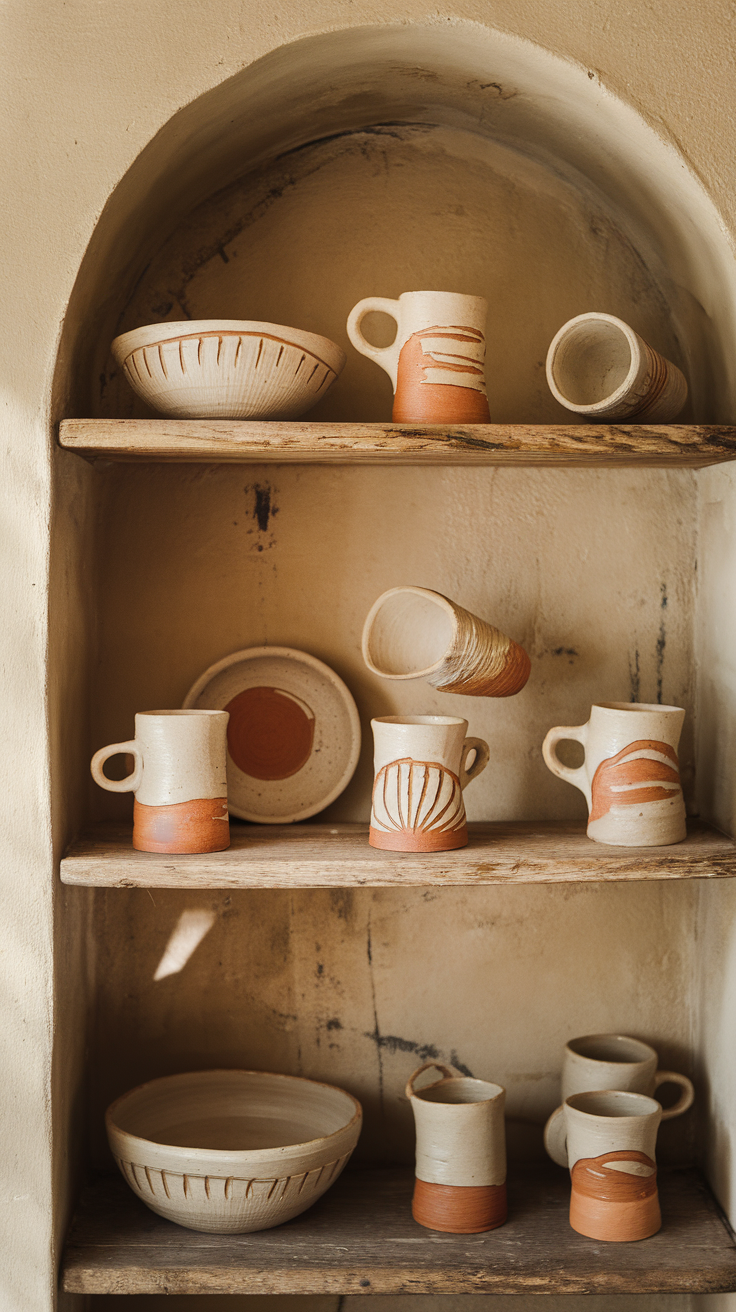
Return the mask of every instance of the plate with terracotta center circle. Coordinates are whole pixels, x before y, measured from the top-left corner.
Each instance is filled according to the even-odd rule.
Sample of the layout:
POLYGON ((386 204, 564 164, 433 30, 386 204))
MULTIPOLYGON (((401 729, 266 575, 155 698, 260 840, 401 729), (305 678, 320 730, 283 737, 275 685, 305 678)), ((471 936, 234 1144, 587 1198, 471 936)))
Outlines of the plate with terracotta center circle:
POLYGON ((209 667, 195 683, 184 700, 184 709, 216 709, 229 711, 227 776, 229 811, 235 817, 261 823, 286 823, 307 818, 326 808, 345 789, 355 770, 362 740, 356 703, 344 682, 329 666, 303 651, 282 647, 258 647, 238 651, 209 667))

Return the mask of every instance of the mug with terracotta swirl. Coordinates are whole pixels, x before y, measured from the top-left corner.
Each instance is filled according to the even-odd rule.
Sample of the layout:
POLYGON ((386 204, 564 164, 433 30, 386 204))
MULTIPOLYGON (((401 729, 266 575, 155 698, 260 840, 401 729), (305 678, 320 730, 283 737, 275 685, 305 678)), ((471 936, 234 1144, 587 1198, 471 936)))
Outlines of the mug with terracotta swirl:
POLYGON ((677 750, 685 714, 683 708, 643 703, 606 702, 593 705, 589 721, 584 725, 554 727, 546 734, 542 749, 545 763, 556 776, 576 786, 585 796, 589 812, 587 836, 598 842, 619 846, 657 846, 678 843, 686 837, 685 808, 681 785, 677 750), (586 754, 583 764, 576 768, 567 767, 557 756, 557 743, 572 739, 583 745, 586 754))
POLYGON ((631 1242, 651 1237, 661 1228, 661 1217, 658 1197, 655 1145, 663 1108, 653 1098, 632 1092, 607 1090, 581 1093, 569 1097, 564 1104, 568 1164, 571 1176, 570 1225, 577 1232, 592 1239, 617 1242, 631 1242))

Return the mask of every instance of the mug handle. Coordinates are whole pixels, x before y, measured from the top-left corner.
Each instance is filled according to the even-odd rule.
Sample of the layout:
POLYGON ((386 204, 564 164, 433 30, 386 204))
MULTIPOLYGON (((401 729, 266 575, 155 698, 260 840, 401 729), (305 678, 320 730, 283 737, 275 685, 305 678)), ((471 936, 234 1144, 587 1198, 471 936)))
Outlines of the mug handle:
POLYGON ((542 745, 542 752, 545 763, 553 774, 578 788, 585 795, 589 809, 591 805, 591 796, 585 763, 576 768, 567 767, 559 759, 556 752, 557 744, 563 740, 571 740, 579 742, 585 749, 587 740, 588 724, 577 726, 558 726, 549 730, 542 745))
POLYGON ((487 742, 479 738, 469 737, 464 740, 462 752, 460 775, 460 785, 462 790, 484 770, 490 759, 490 751, 487 742), (476 752, 476 756, 470 768, 466 769, 465 762, 471 749, 476 752))
POLYGON ((560 1105, 552 1113, 545 1124, 544 1133, 544 1145, 548 1154, 557 1165, 564 1167, 568 1167, 568 1161, 565 1120, 564 1115, 564 1105, 560 1105))
POLYGON ((134 792, 140 787, 142 778, 143 762, 140 749, 135 740, 112 744, 97 751, 93 756, 90 767, 92 777, 98 785, 107 790, 115 793, 134 792), (132 754, 135 760, 135 766, 133 772, 122 780, 111 780, 104 774, 103 766, 107 759, 119 753, 132 754))
POLYGON ((665 1083, 672 1083, 682 1086, 683 1092, 677 1103, 671 1107, 663 1110, 662 1120, 668 1120, 680 1115, 689 1109, 694 1100, 694 1087, 691 1081, 685 1076, 675 1072, 665 1071, 658 1071, 655 1077, 655 1094, 658 1087, 665 1083))
POLYGON ((381 297, 367 297, 357 303, 351 311, 347 320, 347 334, 354 347, 362 354, 371 359, 385 370, 391 379, 394 392, 397 386, 397 375, 400 346, 398 335, 399 327, 399 301, 381 297), (369 343, 362 333, 361 324, 364 317, 371 312, 379 312, 387 314, 395 320, 397 325, 397 336, 390 346, 380 348, 369 343))
MULTIPOLYGON (((420 1074, 429 1069, 435 1068, 442 1073, 442 1078, 453 1078, 454 1076, 452 1069, 441 1063, 436 1061, 428 1061, 415 1070, 405 1086, 405 1095, 410 1099, 414 1094, 414 1083, 420 1074)), ((432 1084, 425 1087, 432 1087, 432 1084)), ((436 1081, 433 1083, 438 1083, 441 1081, 436 1081)))

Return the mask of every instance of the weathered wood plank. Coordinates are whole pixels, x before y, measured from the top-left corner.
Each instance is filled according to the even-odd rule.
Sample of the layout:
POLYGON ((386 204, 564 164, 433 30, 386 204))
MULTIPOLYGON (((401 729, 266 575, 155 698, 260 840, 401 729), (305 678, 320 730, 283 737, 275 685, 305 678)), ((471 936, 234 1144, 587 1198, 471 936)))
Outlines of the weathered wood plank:
POLYGON ((130 828, 106 827, 74 842, 60 866, 63 883, 110 887, 254 888, 353 887, 519 884, 654 880, 733 877, 736 873, 736 845, 722 833, 692 821, 685 842, 661 848, 624 848, 607 846, 588 840, 582 822, 471 824, 469 847, 452 852, 424 854, 383 852, 368 846, 367 826, 358 824, 260 826, 231 822, 232 846, 224 853, 182 856, 149 854, 133 851, 130 828))
POLYGON ((60 423, 60 445, 83 454, 139 460, 286 462, 504 465, 576 467, 629 465, 696 468, 736 458, 736 426, 685 425, 471 425, 463 427, 415 427, 410 425, 217 420, 113 420, 70 419, 60 423))
POLYGON ((61 1283, 66 1292, 95 1294, 178 1293, 340 1294, 467 1293, 712 1293, 736 1291, 736 1246, 702 1177, 690 1169, 660 1176, 663 1227, 659 1234, 641 1243, 607 1244, 585 1239, 571 1230, 567 1218, 569 1182, 566 1172, 552 1168, 538 1173, 516 1172, 509 1178, 509 1221, 488 1234, 457 1236, 425 1231, 411 1219, 412 1175, 405 1169, 348 1172, 311 1210, 278 1229, 242 1236, 217 1236, 190 1232, 158 1217, 139 1202, 120 1178, 104 1177, 85 1191, 64 1252, 61 1283))

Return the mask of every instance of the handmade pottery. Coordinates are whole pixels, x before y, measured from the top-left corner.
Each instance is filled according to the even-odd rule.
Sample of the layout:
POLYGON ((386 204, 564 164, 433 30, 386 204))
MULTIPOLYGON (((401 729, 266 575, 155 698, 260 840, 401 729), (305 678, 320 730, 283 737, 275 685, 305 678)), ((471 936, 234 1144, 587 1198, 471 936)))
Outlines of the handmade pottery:
POLYGON ((339 1176, 350 1157, 360 1134, 363 1110, 355 1098, 342 1089, 302 1078, 254 1071, 216 1070, 169 1076, 141 1085, 116 1100, 107 1110, 106 1125, 111 1151, 127 1183, 144 1203, 155 1212, 190 1229, 216 1233, 245 1233, 277 1226, 309 1208, 339 1176))
POLYGON ((228 716, 224 711, 186 710, 164 710, 138 713, 135 717, 135 739, 125 742, 112 744, 96 752, 91 763, 91 773, 98 785, 113 793, 135 792, 133 846, 142 851, 185 854, 225 850, 230 844, 226 778, 226 736, 228 716), (118 752, 134 756, 135 768, 130 775, 119 781, 109 779, 103 772, 104 762, 118 752))
POLYGON ((414 586, 394 587, 382 594, 372 606, 365 621, 362 638, 363 657, 369 669, 385 678, 400 680, 423 678, 442 691, 475 696, 503 697, 514 695, 527 683, 531 667, 529 656, 519 645, 495 628, 437 592, 414 586))
POLYGON ((477 738, 465 738, 469 722, 458 717, 436 716, 388 716, 373 719, 375 780, 373 788, 369 844, 386 850, 423 852, 444 851, 466 846, 468 839, 463 789, 482 772, 490 759, 487 742, 477 738), (466 763, 472 751, 474 758, 468 769, 466 763))
POLYGON ((635 419, 639 423, 668 423, 680 413, 687 398, 687 382, 679 369, 656 351, 624 321, 606 313, 586 313, 571 319, 558 331, 549 348, 546 363, 547 380, 553 395, 567 409, 579 414, 609 421, 635 419))
POLYGON ((358 712, 349 689, 334 671, 313 656, 292 648, 260 647, 238 651, 209 667, 189 690, 184 706, 228 710, 227 791, 230 813, 240 818, 261 823, 287 823, 307 818, 324 809, 345 789, 355 770, 360 752, 361 736, 358 712))
POLYGON ((416 1126, 416 1177, 412 1208, 414 1219, 426 1228, 453 1233, 478 1233, 501 1226, 507 1218, 506 1183, 506 1152, 504 1117, 505 1091, 500 1085, 469 1077, 456 1077, 451 1069, 439 1062, 427 1062, 416 1070, 407 1083, 406 1094, 411 1104, 416 1126), (433 1067, 443 1075, 440 1080, 418 1091, 414 1083, 421 1073, 433 1067))
POLYGON ((682 708, 652 704, 610 702, 593 705, 588 723, 580 726, 555 727, 547 733, 543 746, 543 758, 551 772, 583 791, 589 810, 587 836, 602 843, 624 846, 656 846, 677 843, 686 837, 685 810, 680 780, 677 750, 685 712, 682 708), (564 766, 556 754, 556 744, 565 738, 579 742, 585 747, 585 760, 578 769, 564 766))
MULTIPOLYGON (((683 1092, 677 1103, 663 1111, 661 1120, 669 1120, 687 1111, 694 1101, 694 1087, 686 1076, 670 1071, 657 1071, 658 1057, 654 1049, 640 1040, 622 1035, 602 1034, 571 1039, 565 1047, 562 1074, 562 1101, 577 1093, 609 1089, 636 1092, 652 1096, 661 1084, 672 1083, 682 1086, 683 1092)), ((565 1142, 564 1108, 561 1104, 550 1116, 545 1126, 544 1139, 547 1152, 558 1165, 567 1166, 565 1142)))
POLYGON ((347 322, 348 336, 357 350, 380 365, 390 375, 394 391, 393 421, 399 423, 445 424, 488 423, 490 418, 485 383, 485 330, 487 303, 484 298, 446 292, 420 291, 403 293, 397 300, 380 297, 366 297, 353 308, 347 322), (392 344, 384 349, 371 345, 362 334, 361 321, 372 311, 386 313, 397 321, 397 334, 392 344))
POLYGON ((124 333, 112 342, 112 353, 137 395, 159 412, 177 418, 295 419, 321 399, 344 367, 346 355, 335 343, 321 336, 285 326, 256 321, 206 320, 152 324, 124 333))
POLYGON ((654 1099, 637 1093, 622 1091, 591 1091, 569 1096, 564 1105, 568 1165, 571 1173, 570 1226, 579 1233, 597 1240, 620 1242, 640 1240, 654 1235, 662 1227, 656 1180, 655 1144, 663 1109, 654 1099))

